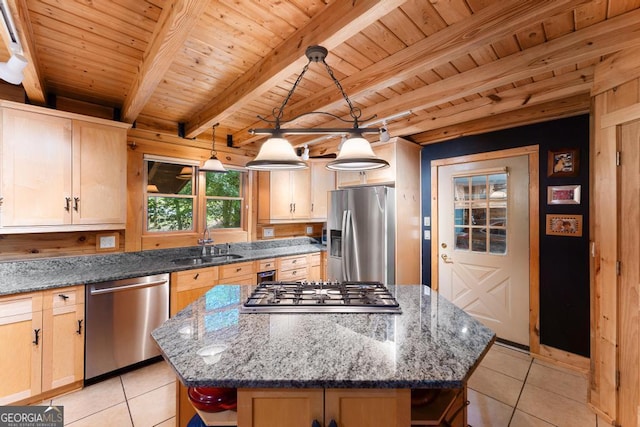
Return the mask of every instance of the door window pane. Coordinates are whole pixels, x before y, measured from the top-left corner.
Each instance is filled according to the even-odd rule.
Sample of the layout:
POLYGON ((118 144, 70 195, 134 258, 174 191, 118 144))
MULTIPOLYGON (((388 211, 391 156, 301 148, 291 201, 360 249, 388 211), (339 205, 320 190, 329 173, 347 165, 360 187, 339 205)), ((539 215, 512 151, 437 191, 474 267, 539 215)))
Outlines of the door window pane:
POLYGON ((507 248, 506 235, 508 197, 507 186, 508 173, 496 173, 492 174, 478 175, 454 178, 454 233, 455 249, 499 255, 506 255, 507 248))

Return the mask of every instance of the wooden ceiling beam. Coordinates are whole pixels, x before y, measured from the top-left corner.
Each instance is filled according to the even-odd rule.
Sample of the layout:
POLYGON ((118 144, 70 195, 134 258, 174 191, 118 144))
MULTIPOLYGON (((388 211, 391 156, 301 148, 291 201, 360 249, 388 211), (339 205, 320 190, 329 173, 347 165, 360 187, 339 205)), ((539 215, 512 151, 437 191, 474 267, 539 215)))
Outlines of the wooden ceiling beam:
POLYGON ((524 108, 451 126, 417 134, 411 137, 411 141, 424 145, 440 142, 470 135, 474 135, 547 121, 590 113, 591 96, 586 93, 567 98, 524 108))
MULTIPOLYGON (((619 50, 640 45, 640 9, 633 11, 569 34, 509 56, 406 93, 362 110, 364 118, 376 114, 380 117, 384 117, 408 110, 426 109, 462 98, 475 95, 498 87, 553 71, 562 67, 596 59, 619 50)), ((338 120, 333 120, 322 127, 333 127, 342 125, 338 120)))
POLYGON ((309 45, 321 45, 330 50, 345 41, 403 4, 406 0, 360 0, 356 2, 334 1, 315 17, 306 25, 295 32, 276 49, 256 64, 219 95, 212 100, 189 120, 186 126, 186 137, 192 138, 203 132, 216 122, 220 122, 245 106, 253 99, 269 90, 275 85, 303 68, 307 61, 303 51, 309 45))
MULTIPOLYGON (((494 3, 466 19, 449 26, 396 53, 378 62, 356 74, 342 79, 341 84, 349 96, 353 97, 367 91, 376 91, 400 83, 426 69, 432 69, 445 64, 453 59, 486 45, 494 41, 510 35, 533 23, 540 22, 549 17, 572 9, 589 0, 509 0, 494 3)), ((344 103, 341 93, 333 85, 291 106, 287 110, 289 117, 294 117, 306 112, 330 109, 338 107, 344 103)), ((245 145, 261 137, 246 137, 249 129, 257 126, 252 125, 237 132, 234 138, 240 141, 238 145, 245 145)))
MULTIPOLYGON (((35 47, 32 27, 28 9, 25 0, 7 0, 7 4, 15 25, 19 40, 22 47, 22 54, 28 62, 23 72, 24 74, 22 85, 30 102, 34 104, 42 105, 46 105, 46 87, 40 71, 39 63, 35 47)), ((2 30, 2 36, 7 47, 10 53, 8 36, 2 30)))
POLYGON ((419 116, 417 121, 415 117, 410 119, 398 121, 388 126, 389 132, 395 136, 406 136, 437 129, 461 124, 466 122, 489 117, 508 112, 591 92, 594 76, 594 66, 579 70, 543 80, 502 92, 490 97, 482 97, 428 114, 419 116))
POLYGON ((172 0, 164 7, 157 23, 155 31, 140 63, 136 77, 127 93, 122 110, 122 117, 125 122, 133 123, 151 97, 173 62, 177 53, 182 46, 210 2, 202 0, 172 0))

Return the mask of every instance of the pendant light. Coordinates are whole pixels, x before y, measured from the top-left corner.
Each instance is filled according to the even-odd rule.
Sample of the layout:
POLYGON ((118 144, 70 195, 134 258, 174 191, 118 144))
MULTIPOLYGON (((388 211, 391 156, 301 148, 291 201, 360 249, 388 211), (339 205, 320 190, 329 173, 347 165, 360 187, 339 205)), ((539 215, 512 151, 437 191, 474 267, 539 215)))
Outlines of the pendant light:
MULTIPOLYGON (((271 120, 258 116, 263 121, 274 124, 274 128, 260 129, 250 129, 250 134, 265 134, 270 136, 262 145, 256 158, 247 163, 247 168, 264 170, 283 169, 300 169, 308 166, 296 155, 294 149, 284 136, 286 134, 337 134, 350 135, 343 145, 335 161, 328 163, 327 168, 335 170, 364 170, 388 167, 389 163, 375 155, 368 142, 362 135, 366 133, 381 133, 379 128, 359 128, 359 120, 361 116, 361 110, 354 106, 344 91, 342 86, 325 60, 328 53, 327 49, 321 46, 309 46, 305 52, 308 61, 281 105, 273 109, 272 114, 275 120, 271 120), (284 110, 293 93, 312 62, 320 63, 324 65, 327 72, 347 103, 351 120, 346 120, 332 113, 317 111, 301 114, 287 121, 291 122, 305 115, 314 114, 323 114, 353 125, 349 128, 310 128, 306 129, 296 128, 280 128, 283 122, 284 110)), ((362 122, 371 120, 374 116, 362 122)))
POLYGON ((201 171, 210 172, 225 173, 228 171, 224 167, 222 163, 217 158, 215 148, 215 129, 220 123, 213 124, 212 131, 213 131, 212 142, 211 156, 200 168, 201 171))

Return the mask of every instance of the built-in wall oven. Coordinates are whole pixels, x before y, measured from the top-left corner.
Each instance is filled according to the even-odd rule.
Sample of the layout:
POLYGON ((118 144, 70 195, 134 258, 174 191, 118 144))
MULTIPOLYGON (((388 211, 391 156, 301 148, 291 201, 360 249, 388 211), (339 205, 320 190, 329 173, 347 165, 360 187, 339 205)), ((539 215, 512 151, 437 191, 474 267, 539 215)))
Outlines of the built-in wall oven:
POLYGON ((92 383, 108 374, 153 358, 161 354, 150 333, 169 318, 169 274, 155 275, 86 285, 85 303, 86 307, 85 322, 85 382, 92 383))

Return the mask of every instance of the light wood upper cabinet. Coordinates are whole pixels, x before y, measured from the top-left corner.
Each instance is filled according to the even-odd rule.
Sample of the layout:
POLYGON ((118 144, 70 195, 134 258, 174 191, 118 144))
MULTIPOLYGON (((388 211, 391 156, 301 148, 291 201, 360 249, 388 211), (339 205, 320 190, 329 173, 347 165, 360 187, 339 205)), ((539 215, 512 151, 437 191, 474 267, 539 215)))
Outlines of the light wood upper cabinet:
POLYGON ((0 108, 2 118, 1 143, 2 155, 0 174, 0 195, 2 203, 0 210, 0 233, 12 233, 112 229, 124 228, 126 219, 126 130, 130 125, 31 106, 1 101, 0 108))
MULTIPOLYGON (((16 226, 57 226, 71 223, 71 211, 65 210, 67 198, 72 197, 72 178, 71 163, 72 159, 71 142, 72 123, 70 119, 39 114, 33 112, 10 109, 2 109, 2 164, 1 175, 2 217, 0 223, 3 227, 16 226)), ((73 200, 68 199, 70 210, 73 200)))
POLYGON ((311 195, 311 209, 310 213, 311 219, 315 220, 326 221, 328 214, 328 192, 336 188, 336 172, 326 169, 327 161, 310 161, 311 179, 310 193, 311 195))
POLYGON ((391 165, 387 168, 356 172, 345 172, 341 171, 337 172, 339 188, 351 186, 355 186, 377 184, 394 184, 396 177, 396 146, 395 142, 397 137, 386 143, 378 143, 372 147, 375 154, 388 162, 391 165))
POLYGON ((327 191, 335 189, 335 173, 325 169, 326 161, 310 161, 310 168, 304 170, 259 172, 258 177, 258 223, 270 223, 304 221, 325 221, 327 216, 327 191))
POLYGON ((72 211, 74 224, 124 224, 126 220, 126 129, 99 124, 74 120, 73 125, 73 187, 74 207, 72 211))

